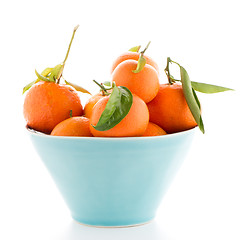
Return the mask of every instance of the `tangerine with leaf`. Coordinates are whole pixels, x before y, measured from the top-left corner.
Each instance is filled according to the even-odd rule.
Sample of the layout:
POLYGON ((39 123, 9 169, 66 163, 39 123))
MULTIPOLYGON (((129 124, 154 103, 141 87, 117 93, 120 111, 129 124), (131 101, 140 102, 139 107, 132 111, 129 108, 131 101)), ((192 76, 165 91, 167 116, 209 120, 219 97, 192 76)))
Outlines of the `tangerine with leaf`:
POLYGON ((80 87, 76 90, 78 86, 69 82, 65 81, 65 84, 60 84, 60 80, 62 76, 63 71, 70 49, 75 33, 78 27, 78 26, 74 28, 72 36, 65 59, 62 63, 57 65, 53 68, 46 68, 40 75, 36 70, 37 79, 24 87, 23 92, 24 94, 28 89, 28 91, 25 97, 23 109, 25 119, 29 127, 42 132, 46 133, 50 133, 57 124, 68 118, 71 110, 73 116, 79 116, 83 114, 83 110, 79 96, 77 90, 83 91, 84 90, 80 87))
POLYGON ((114 86, 111 95, 106 96, 97 102, 94 107, 92 113, 90 120, 90 130, 95 137, 128 137, 141 136, 145 131, 147 127, 149 120, 149 114, 147 106, 145 102, 141 98, 136 95, 131 93, 126 87, 120 87, 114 86))
POLYGON ((157 95, 152 101, 147 104, 149 111, 150 117, 150 121, 158 125, 162 128, 168 133, 174 133, 186 130, 195 127, 197 124, 189 108, 183 93, 182 85, 179 83, 174 83, 172 84, 161 84, 157 95))
POLYGON ((205 133, 203 121, 201 113, 202 111, 200 102, 197 96, 196 91, 204 93, 216 93, 231 90, 233 89, 204 83, 202 83, 191 81, 189 76, 186 70, 178 63, 168 58, 167 63, 165 70, 168 80, 169 84, 160 84, 160 88, 156 97, 152 101, 148 103, 148 107, 150 115, 150 121, 157 124, 161 127, 168 133, 174 133, 179 132, 193 128, 198 126, 200 130, 205 133), (180 73, 181 79, 179 80, 174 78, 170 73, 170 62, 178 65, 180 69, 180 73))
POLYGON ((155 68, 150 65, 146 63, 146 60, 144 54, 148 46, 140 53, 138 61, 130 59, 124 61, 119 64, 115 69, 112 74, 112 81, 116 83, 117 86, 124 86, 128 88, 131 92, 137 95, 146 102, 149 102, 156 96, 159 89, 159 81, 158 74, 155 68))
POLYGON ((100 88, 100 92, 90 97, 87 101, 84 107, 83 113, 85 117, 90 118, 92 113, 93 108, 98 101, 104 97, 109 95, 111 91, 111 86, 110 88, 106 88, 103 83, 101 84, 100 85, 97 81, 93 80, 100 88))

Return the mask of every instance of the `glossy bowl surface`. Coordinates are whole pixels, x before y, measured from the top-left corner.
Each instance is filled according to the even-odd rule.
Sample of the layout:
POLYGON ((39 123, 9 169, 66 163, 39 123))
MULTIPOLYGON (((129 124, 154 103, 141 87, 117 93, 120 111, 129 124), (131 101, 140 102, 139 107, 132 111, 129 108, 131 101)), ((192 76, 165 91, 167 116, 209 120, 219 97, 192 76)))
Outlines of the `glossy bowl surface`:
POLYGON ((29 130, 28 131, 33 144, 56 184, 71 212, 72 217, 78 222, 89 225, 98 226, 131 226, 145 223, 153 219, 164 195, 168 189, 175 175, 182 163, 190 147, 196 128, 190 130, 174 134, 156 137, 107 138, 81 137, 59 137, 42 134, 29 130))

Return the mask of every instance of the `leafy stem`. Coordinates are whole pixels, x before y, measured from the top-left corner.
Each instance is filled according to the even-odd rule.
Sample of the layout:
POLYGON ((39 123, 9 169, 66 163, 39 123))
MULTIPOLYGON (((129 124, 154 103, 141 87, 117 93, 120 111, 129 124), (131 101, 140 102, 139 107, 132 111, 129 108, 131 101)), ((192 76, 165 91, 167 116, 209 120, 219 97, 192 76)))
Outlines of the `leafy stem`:
POLYGON ((182 85, 183 93, 189 108, 199 128, 203 133, 205 132, 202 118, 201 113, 201 106, 196 94, 192 86, 189 76, 187 72, 181 65, 176 62, 171 60, 169 56, 167 59, 167 65, 165 69, 164 69, 166 74, 168 78, 169 84, 171 85, 177 81, 180 81, 182 85), (169 68, 170 63, 173 63, 178 65, 180 69, 181 80, 177 80, 172 76, 171 76, 169 68))
POLYGON ((174 63, 178 65, 180 68, 180 65, 176 62, 174 60, 173 62, 169 56, 167 59, 167 64, 165 69, 164 70, 167 76, 169 84, 171 85, 176 81, 180 81, 182 80, 178 80, 173 77, 170 73, 169 66, 170 66, 169 63, 174 63))
POLYGON ((132 72, 137 73, 139 73, 144 67, 146 63, 146 59, 144 58, 144 54, 145 52, 148 48, 151 42, 150 40, 144 50, 139 53, 139 57, 137 66, 135 70, 132 70, 132 72))
POLYGON ((93 80, 94 83, 98 85, 101 89, 103 95, 106 96, 111 94, 107 91, 113 89, 115 85, 114 81, 111 86, 112 87, 107 88, 102 84, 99 83, 95 80, 93 80))
POLYGON ((189 76, 187 72, 180 64, 176 62, 171 60, 169 56, 167 59, 167 65, 165 69, 164 70, 167 76, 169 84, 172 84, 176 82, 181 82, 184 95, 185 98, 189 108, 200 130, 204 133, 204 127, 202 118, 201 113, 201 105, 199 100, 195 91, 201 92, 204 93, 216 93, 230 90, 234 90, 229 88, 228 88, 209 84, 196 82, 191 81, 189 76), (168 63, 173 63, 178 65, 180 69, 181 80, 178 80, 173 77, 170 73, 169 66, 171 65, 168 63))
POLYGON ((105 131, 110 129, 117 125, 128 113, 129 112, 132 105, 133 99, 132 92, 131 94, 130 90, 125 87, 121 86, 118 87, 114 84, 112 93, 111 94, 103 112, 102 113, 97 124, 94 126, 92 125, 96 130, 101 131, 105 131))
MULTIPOLYGON (((36 74, 38 78, 25 86, 23 89, 23 93, 24 93, 33 86, 33 85, 41 80, 44 81, 51 82, 59 84, 60 82, 60 78, 62 77, 62 73, 67 59, 69 54, 69 53, 75 33, 79 26, 78 24, 74 29, 73 32, 71 40, 69 44, 68 48, 64 61, 60 64, 57 65, 53 68, 46 68, 40 75, 35 69, 35 74, 36 74)), ((82 88, 76 85, 68 83, 70 84, 68 85, 75 85, 72 87, 78 87, 76 88, 81 89, 77 91, 87 92, 88 94, 89 92, 82 88)))

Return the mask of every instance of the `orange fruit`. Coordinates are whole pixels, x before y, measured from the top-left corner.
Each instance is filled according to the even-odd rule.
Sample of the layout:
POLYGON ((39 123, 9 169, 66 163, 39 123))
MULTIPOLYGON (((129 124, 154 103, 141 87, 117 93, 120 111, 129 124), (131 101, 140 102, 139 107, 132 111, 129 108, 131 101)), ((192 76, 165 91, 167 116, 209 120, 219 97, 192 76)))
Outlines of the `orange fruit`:
POLYGON ((183 92, 182 85, 177 83, 171 84, 173 85, 167 84, 160 84, 160 88, 156 97, 152 101, 147 104, 148 106, 150 117, 150 121, 158 125, 164 129, 168 133, 174 133, 190 129, 196 126, 197 124, 188 106, 183 92))
POLYGON ((89 98, 84 107, 83 113, 85 117, 90 118, 92 113, 92 110, 95 105, 100 99, 104 97, 105 96, 101 94, 103 93, 98 93, 94 95, 89 98))
POLYGON ((106 93, 102 91, 101 91, 98 93, 90 97, 87 101, 84 107, 83 113, 85 117, 90 118, 92 113, 92 110, 95 105, 99 100, 112 92, 112 89, 108 89, 110 90, 105 90, 108 92, 106 93))
MULTIPOLYGON (((126 60, 128 60, 130 59, 138 61, 139 57, 139 54, 141 53, 128 51, 123 53, 113 62, 113 64, 111 70, 111 74, 117 66, 122 62, 126 60)), ((150 65, 155 68, 155 69, 159 74, 159 69, 157 63, 150 57, 144 54, 144 58, 146 59, 146 63, 150 65)))
POLYGON ((89 119, 85 117, 71 117, 57 124, 51 133, 51 135, 56 136, 76 136, 80 137, 81 136, 88 137, 92 137, 89 126, 89 119))
POLYGON ((155 124, 151 122, 149 122, 149 123, 146 130, 142 136, 156 136, 165 135, 167 134, 162 128, 155 124))
POLYGON ((127 60, 122 62, 121 62, 112 73, 112 81, 114 81, 115 82, 117 86, 124 86, 128 88, 131 92, 137 95, 145 101, 146 103, 151 101, 157 94, 159 89, 159 80, 157 71, 150 65, 149 64, 145 64, 144 68, 139 72, 137 73, 131 72, 136 69, 138 62, 135 60, 127 60))
POLYGON ((42 132, 46 133, 50 133, 57 124, 70 117, 70 111, 72 111, 72 116, 81 116, 83 111, 80 99, 76 90, 68 85, 63 85, 51 82, 40 81, 32 86, 26 95, 24 102, 23 113, 24 111, 24 117, 29 127, 42 132))
POLYGON ((90 119, 90 130, 95 137, 126 137, 141 136, 145 131, 147 127, 149 120, 149 114, 147 106, 143 100, 136 95, 133 94, 133 102, 129 112, 128 113, 122 120, 122 121, 109 130, 104 131, 100 131, 96 130, 93 126, 96 126, 101 115, 104 110, 107 103, 109 99, 109 95, 103 98, 97 102, 93 109, 91 118, 90 119))

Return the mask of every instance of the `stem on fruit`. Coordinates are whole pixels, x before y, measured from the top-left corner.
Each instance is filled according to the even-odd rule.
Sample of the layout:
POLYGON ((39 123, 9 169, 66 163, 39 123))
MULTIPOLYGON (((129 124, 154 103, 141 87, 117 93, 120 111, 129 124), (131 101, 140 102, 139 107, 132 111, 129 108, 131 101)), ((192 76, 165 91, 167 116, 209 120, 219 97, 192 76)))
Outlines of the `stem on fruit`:
POLYGON ((65 65, 65 63, 68 57, 72 43, 73 39, 74 39, 75 33, 79 26, 78 24, 74 29, 73 32, 71 40, 69 44, 67 52, 64 60, 62 64, 60 65, 62 65, 61 69, 60 69, 56 79, 56 81, 59 85, 60 82, 60 79, 62 75, 63 70, 65 65))
POLYGON ((146 63, 146 59, 144 58, 144 54, 147 49, 149 46, 151 42, 150 40, 144 50, 139 53, 139 57, 137 66, 135 70, 132 70, 132 72, 137 73, 139 73, 144 67, 146 63))
POLYGON ((69 53, 72 43, 73 39, 74 39, 75 33, 79 26, 78 24, 74 29, 73 32, 71 40, 66 54, 65 58, 63 62, 63 66, 64 65, 68 57, 69 53))
POLYGON ((143 55, 148 48, 151 42, 150 40, 144 50, 139 53, 143 55))
POLYGON ((99 83, 95 80, 92 81, 97 84, 101 89, 103 95, 106 96, 104 95, 109 95, 109 92, 106 91, 112 89, 112 87, 107 89, 101 84, 99 83))
POLYGON ((167 76, 169 84, 172 85, 173 83, 172 79, 171 78, 169 67, 169 62, 170 64, 171 60, 169 56, 167 59, 167 64, 165 69, 164 70, 167 76))
POLYGON ((167 59, 167 65, 165 69, 164 70, 167 76, 169 84, 171 84, 171 85, 176 81, 180 81, 182 80, 178 80, 173 77, 170 73, 169 67, 169 63, 173 63, 179 65, 177 66, 181 67, 180 64, 179 64, 176 62, 171 60, 169 56, 167 59))

